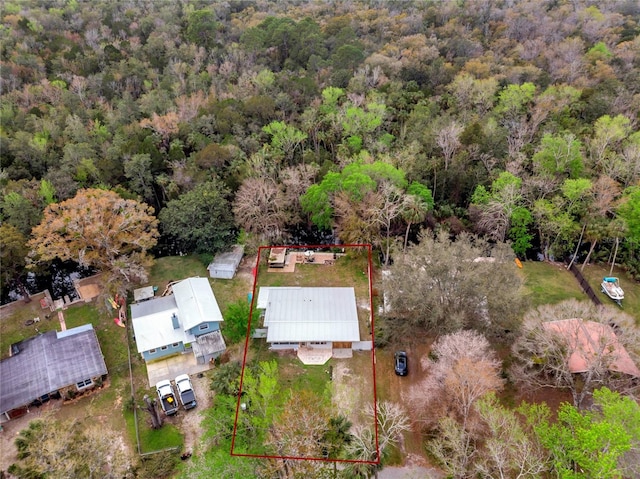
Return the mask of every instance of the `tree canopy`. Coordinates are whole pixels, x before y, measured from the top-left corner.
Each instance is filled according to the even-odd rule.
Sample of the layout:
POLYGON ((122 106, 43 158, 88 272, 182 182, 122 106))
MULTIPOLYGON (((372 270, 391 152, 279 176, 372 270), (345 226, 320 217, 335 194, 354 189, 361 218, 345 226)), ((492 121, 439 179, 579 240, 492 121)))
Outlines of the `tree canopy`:
POLYGON ((383 280, 385 303, 384 315, 391 319, 388 324, 389 332, 400 337, 408 332, 406 328, 420 327, 432 330, 453 332, 460 329, 473 328, 495 334, 503 334, 507 331, 515 331, 517 318, 522 306, 521 286, 522 281, 513 262, 513 254, 505 244, 492 245, 480 238, 463 234, 452 240, 445 231, 436 235, 424 233, 417 244, 410 247, 404 257, 396 259, 383 280))
POLYGON ((202 253, 214 254, 230 246, 235 241, 235 231, 233 217, 228 199, 228 190, 218 181, 211 181, 199 185, 174 200, 169 201, 159 216, 161 228, 167 234, 179 240, 184 250, 202 253))
POLYGON ((52 203, 45 209, 43 220, 33 229, 31 238, 28 243, 30 260, 34 262, 45 262, 57 258, 63 260, 76 260, 80 265, 93 267, 109 274, 115 279, 128 283, 146 281, 147 274, 146 269, 150 264, 150 258, 146 252, 155 245, 158 234, 156 226, 158 222, 153 215, 153 209, 146 204, 123 198, 113 191, 97 189, 82 189, 74 197, 59 203, 52 203))

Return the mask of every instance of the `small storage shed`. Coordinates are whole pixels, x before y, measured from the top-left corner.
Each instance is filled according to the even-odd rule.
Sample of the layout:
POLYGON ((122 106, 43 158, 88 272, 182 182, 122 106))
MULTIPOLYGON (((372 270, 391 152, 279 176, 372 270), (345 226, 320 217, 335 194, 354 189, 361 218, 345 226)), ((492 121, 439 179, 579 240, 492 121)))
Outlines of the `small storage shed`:
POLYGON ((233 279, 239 264, 242 259, 244 252, 244 245, 234 245, 230 251, 216 255, 213 261, 207 268, 211 278, 224 279, 233 279))

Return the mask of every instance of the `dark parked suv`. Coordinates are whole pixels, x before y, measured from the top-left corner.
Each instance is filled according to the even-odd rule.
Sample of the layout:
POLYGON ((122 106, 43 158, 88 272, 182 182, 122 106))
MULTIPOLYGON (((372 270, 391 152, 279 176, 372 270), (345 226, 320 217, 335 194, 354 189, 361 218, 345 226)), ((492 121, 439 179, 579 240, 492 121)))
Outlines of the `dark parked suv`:
POLYGON ((408 373, 408 360, 406 352, 402 351, 399 351, 394 354, 395 364, 395 371, 396 375, 402 376, 406 376, 408 373))

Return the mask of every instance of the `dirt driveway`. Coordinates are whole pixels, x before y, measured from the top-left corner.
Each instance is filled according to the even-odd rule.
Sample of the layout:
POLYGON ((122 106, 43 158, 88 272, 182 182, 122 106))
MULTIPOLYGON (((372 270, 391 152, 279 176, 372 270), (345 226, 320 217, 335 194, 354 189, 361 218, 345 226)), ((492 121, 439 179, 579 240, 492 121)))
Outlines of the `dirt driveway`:
POLYGON ((211 407, 212 403, 212 393, 209 387, 210 383, 210 378, 205 374, 199 374, 191 376, 192 387, 193 386, 198 404, 196 408, 187 411, 181 410, 177 417, 177 424, 179 428, 184 435, 184 448, 185 452, 194 452, 198 451, 200 444, 200 439, 204 431, 201 425, 203 418, 204 411, 211 407))
POLYGON ((353 352, 353 358, 341 359, 332 359, 333 370, 332 377, 332 386, 333 390, 332 401, 337 413, 349 418, 353 425, 373 426, 373 421, 363 413, 367 405, 372 406, 374 401, 373 380, 373 372, 370 351, 353 352))

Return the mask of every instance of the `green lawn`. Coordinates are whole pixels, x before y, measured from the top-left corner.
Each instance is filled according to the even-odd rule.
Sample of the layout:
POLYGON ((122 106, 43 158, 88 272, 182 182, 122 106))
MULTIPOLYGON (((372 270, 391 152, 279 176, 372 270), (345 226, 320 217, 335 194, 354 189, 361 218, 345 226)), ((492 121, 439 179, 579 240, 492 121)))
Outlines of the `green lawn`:
MULTIPOLYGON (((177 448, 182 449, 184 442, 183 436, 177 427, 171 424, 165 422, 161 428, 156 430, 152 429, 149 424, 150 419, 147 413, 140 408, 137 413, 139 433, 140 434, 141 452, 143 454, 162 450, 170 448, 177 448)), ((128 432, 131 437, 135 438, 135 418, 132 411, 126 410, 124 413, 128 432)))
POLYGON ((158 289, 156 294, 161 295, 169 282, 176 281, 195 276, 204 277, 208 277, 208 272, 205 265, 194 255, 189 255, 185 256, 181 256, 165 257, 156 259, 153 266, 150 271, 149 276, 148 285, 156 286, 158 289))
POLYGON ((525 261, 522 269, 525 279, 525 285, 529 294, 531 306, 535 307, 545 304, 554 304, 570 298, 582 299, 586 299, 586 295, 582 291, 575 277, 561 264, 541 262, 525 261))
MULTIPOLYGON (((640 327, 640 283, 631 280, 626 277, 624 272, 618 268, 614 268, 612 276, 617 276, 625 293, 625 298, 622 302, 622 309, 627 313, 635 317, 637 323, 640 327)), ((609 275, 610 271, 610 267, 606 265, 595 264, 591 264, 584 267, 583 274, 602 302, 606 305, 610 305, 617 307, 616 303, 603 293, 602 294, 600 285, 602 278, 609 275)))
MULTIPOLYGON (((563 264, 540 262, 524 262, 522 271, 525 278, 525 285, 529 295, 531 306, 536 307, 543 304, 554 304, 567 299, 574 298, 587 301, 587 297, 580 287, 578 282, 563 264)), ((625 298, 623 302, 623 310, 635 317, 640 326, 640 283, 629 280, 621 270, 614 269, 613 276, 617 275, 625 292, 625 298)), ((584 269, 583 274, 586 279, 605 305, 612 305, 617 307, 614 302, 601 292, 600 284, 603 277, 609 275, 609 268, 604 265, 587 265, 584 269)))
MULTIPOLYGON (((178 257, 165 257, 156 259, 155 263, 150 272, 148 284, 158 288, 157 295, 161 295, 169 282, 180 280, 190 277, 210 277, 207 269, 198 256, 192 255, 178 257)), ((246 300, 248 292, 251 292, 251 282, 237 276, 232 279, 218 279, 208 278, 219 306, 224 316, 227 306, 239 300, 246 300)))
POLYGON ((310 286, 321 287, 325 286, 342 287, 354 287, 357 300, 369 299, 367 268, 367 255, 355 255, 347 249, 346 256, 339 257, 333 265, 329 266, 322 264, 296 264, 294 273, 274 272, 269 272, 265 259, 269 254, 263 249, 258 274, 257 286, 310 286))

